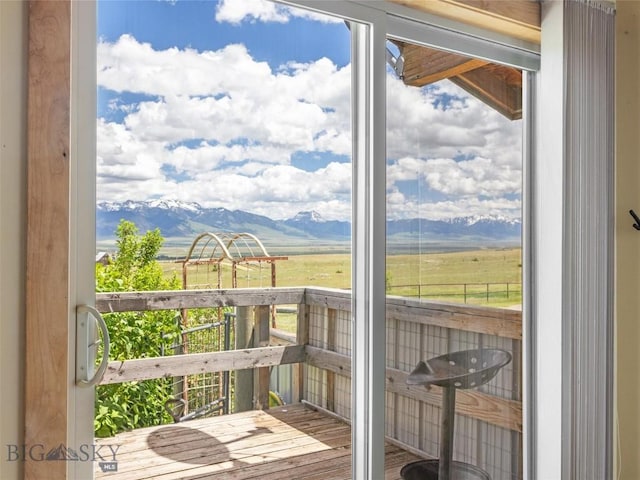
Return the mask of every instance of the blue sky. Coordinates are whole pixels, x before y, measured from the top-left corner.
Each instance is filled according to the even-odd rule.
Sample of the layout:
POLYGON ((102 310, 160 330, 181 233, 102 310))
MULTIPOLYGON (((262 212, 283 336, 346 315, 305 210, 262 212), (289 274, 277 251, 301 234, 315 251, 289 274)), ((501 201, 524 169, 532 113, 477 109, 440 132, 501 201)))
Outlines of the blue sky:
POLYGON ((140 41, 150 43, 160 50, 175 47, 183 48, 189 47, 201 50, 217 50, 230 43, 244 43, 254 58, 260 61, 268 61, 274 68, 291 60, 302 62, 313 61, 331 52, 331 59, 340 66, 345 66, 350 62, 349 33, 343 22, 329 23, 316 22, 293 17, 288 20, 284 29, 282 22, 264 22, 249 18, 239 24, 216 20, 217 1, 182 0, 174 3, 167 1, 123 1, 107 0, 98 3, 99 37, 109 41, 116 41, 122 34, 131 33, 140 41))
MULTIPOLYGON (((315 210, 328 219, 349 219, 350 210, 350 58, 349 31, 342 21, 259 0, 179 1, 101 1, 98 5, 98 201, 112 201, 161 199, 197 202, 205 206, 245 210, 275 218, 288 218, 303 210, 315 210)), ((387 180, 389 216, 397 218, 448 218, 472 215, 519 217, 521 164, 520 155, 520 122, 510 122, 446 81, 421 89, 406 86, 390 71, 388 77, 388 153, 387 180)))

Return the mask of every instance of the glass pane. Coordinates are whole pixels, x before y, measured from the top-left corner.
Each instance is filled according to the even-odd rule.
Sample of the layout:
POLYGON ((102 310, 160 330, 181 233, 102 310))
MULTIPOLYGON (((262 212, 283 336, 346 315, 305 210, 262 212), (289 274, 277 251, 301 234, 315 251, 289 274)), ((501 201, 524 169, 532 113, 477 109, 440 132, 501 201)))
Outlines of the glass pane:
MULTIPOLYGON (((119 372, 97 389, 95 426, 100 445, 120 445, 117 471, 126 478, 171 476, 175 478, 301 478, 307 472, 338 479, 351 477, 350 433, 351 397, 350 360, 351 342, 351 52, 349 27, 343 20, 269 2, 220 0, 211 2, 101 1, 98 5, 97 285, 99 292, 115 294, 99 297, 112 338, 112 359, 126 362, 119 372), (129 294, 138 298, 127 310, 119 300, 129 294), (145 370, 140 359, 154 356, 154 366, 145 370), (132 448, 133 437, 145 440, 132 448), (138 379, 129 373, 140 367, 138 379)), ((117 478, 115 473, 96 466, 97 478, 117 478)))
POLYGON ((521 368, 522 308, 521 213, 522 197, 522 71, 425 47, 389 40, 387 79, 387 366, 396 379, 387 390, 386 434, 422 453, 427 460, 409 464, 404 470, 405 478, 438 478, 425 472, 466 472, 471 478, 522 479, 522 372, 521 368))

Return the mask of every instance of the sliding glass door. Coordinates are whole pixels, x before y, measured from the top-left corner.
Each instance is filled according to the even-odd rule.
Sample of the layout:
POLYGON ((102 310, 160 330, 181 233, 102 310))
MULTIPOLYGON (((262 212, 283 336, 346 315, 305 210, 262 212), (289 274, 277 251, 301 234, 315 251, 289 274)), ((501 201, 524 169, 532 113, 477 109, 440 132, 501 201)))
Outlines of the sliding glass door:
POLYGON ((523 191, 522 100, 523 73, 520 69, 409 42, 392 39, 387 42, 387 215, 385 288, 387 295, 387 376, 394 379, 386 391, 386 436, 423 454, 431 460, 414 461, 403 467, 405 478, 439 472, 440 478, 467 474, 474 478, 495 478, 515 480, 522 478, 522 304, 522 195, 523 191))
MULTIPOLYGON (((162 319, 182 343, 169 341, 163 352, 209 354, 192 350, 184 334, 221 321, 226 314, 252 320, 229 341, 239 350, 273 347, 278 342, 295 342, 295 367, 262 364, 250 381, 233 375, 232 386, 213 397, 199 394, 209 379, 180 377, 158 389, 185 407, 184 417, 223 398, 235 406, 260 409, 272 402, 300 403, 351 425, 350 438, 331 439, 328 425, 310 433, 312 452, 300 447, 296 473, 337 478, 410 478, 411 470, 468 471, 512 480, 523 478, 523 393, 526 389, 526 309, 528 257, 522 236, 525 161, 529 147, 521 119, 528 115, 521 90, 526 71, 537 69, 538 56, 451 28, 414 20, 363 2, 304 1, 251 3, 220 0, 214 4, 159 2, 99 2, 97 173, 98 251, 114 246, 121 216, 132 214, 147 230, 149 217, 162 224, 172 260, 189 247, 184 231, 193 238, 205 231, 219 247, 193 261, 193 284, 183 277, 182 288, 194 288, 200 281, 210 289, 245 287, 256 299, 264 288, 291 287, 286 306, 261 305, 251 314, 245 300, 232 299, 235 311, 214 311, 215 319, 181 312, 179 317, 162 319), (257 237, 268 252, 243 251, 237 259, 215 256, 227 248, 257 237), (323 258, 303 267, 286 269, 296 258, 312 253, 323 258), (291 328, 275 340, 267 331, 291 328), (336 461, 327 456, 329 448, 341 453, 336 461), (155 23, 143 9, 156 12, 155 23), (236 225, 223 223, 235 214, 236 225), (202 396, 202 404, 187 403, 202 396), (143 208, 149 215, 134 216, 143 208)), ((155 452, 195 474, 205 474, 209 464, 200 459, 185 460, 190 453, 187 442, 178 452, 157 443, 155 452)), ((252 462, 245 451, 223 442, 218 447, 226 456, 218 468, 232 468, 237 475, 252 462)), ((275 432, 248 429, 247 438, 275 432)), ((101 418, 102 433, 110 433, 108 419, 101 418)), ((287 453, 284 444, 273 458, 287 453)))

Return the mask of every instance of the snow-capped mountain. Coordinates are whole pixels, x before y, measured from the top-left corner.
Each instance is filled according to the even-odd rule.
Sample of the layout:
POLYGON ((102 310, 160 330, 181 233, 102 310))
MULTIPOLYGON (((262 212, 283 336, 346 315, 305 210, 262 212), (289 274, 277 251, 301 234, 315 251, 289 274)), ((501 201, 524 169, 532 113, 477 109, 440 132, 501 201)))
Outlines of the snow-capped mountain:
POLYGON ((351 228, 350 222, 331 220, 325 220, 320 213, 313 211, 305 211, 297 213, 293 218, 284 221, 284 224, 291 227, 305 232, 314 237, 328 239, 346 239, 350 238, 351 228))
POLYGON ((148 208, 156 208, 168 210, 184 210, 197 211, 203 209, 198 203, 192 202, 184 202, 173 200, 164 200, 136 201, 128 200, 124 202, 99 202, 97 206, 99 210, 108 211, 119 211, 126 210, 133 211, 148 208))
POLYGON ((301 232, 289 232, 287 227, 266 217, 238 210, 232 211, 222 208, 206 208, 192 202, 187 203, 175 201, 153 201, 141 202, 128 201, 121 203, 105 202, 97 204, 97 237, 101 239, 114 238, 118 223, 123 219, 134 222, 142 232, 159 227, 163 236, 168 237, 190 237, 206 231, 212 231, 245 232, 264 235, 268 237, 280 237, 287 234, 296 234, 301 232))
MULTIPOLYGON (((276 220, 244 211, 221 208, 206 208, 196 203, 160 200, 144 202, 127 201, 122 203, 106 202, 97 204, 97 237, 104 240, 114 238, 117 225, 123 219, 134 222, 141 232, 156 228, 167 238, 182 238, 189 239, 202 232, 247 232, 259 236, 263 241, 282 242, 287 240, 322 241, 347 241, 351 234, 351 223, 345 221, 327 220, 317 211, 304 211, 287 220, 276 220)), ((477 216, 440 220, 413 219, 391 220, 387 221, 387 234, 390 241, 408 241, 419 237, 431 243, 465 242, 469 244, 517 244, 520 240, 522 223, 518 220, 487 216, 477 216)))
POLYGON ((298 213, 292 218, 286 221, 293 222, 324 222, 326 221, 321 214, 316 211, 303 211, 298 213))
POLYGON ((473 216, 461 217, 445 220, 443 220, 452 223, 461 223, 467 225, 473 225, 477 223, 485 222, 494 223, 503 223, 507 224, 520 225, 521 221, 518 219, 510 219, 506 217, 502 216, 492 215, 475 215, 473 216))
POLYGON ((148 202, 148 206, 152 208, 158 208, 172 210, 186 210, 196 212, 202 209, 202 208, 198 203, 194 202, 183 202, 172 200, 154 200, 148 202))

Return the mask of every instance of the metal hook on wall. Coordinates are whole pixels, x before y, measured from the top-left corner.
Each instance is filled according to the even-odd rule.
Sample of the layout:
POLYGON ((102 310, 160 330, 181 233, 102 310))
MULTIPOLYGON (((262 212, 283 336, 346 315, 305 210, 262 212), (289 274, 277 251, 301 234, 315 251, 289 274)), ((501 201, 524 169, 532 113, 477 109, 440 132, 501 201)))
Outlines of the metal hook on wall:
POLYGON ((632 225, 635 229, 640 231, 640 219, 633 209, 632 209, 630 210, 629 211, 630 215, 632 216, 635 221, 636 222, 632 225))

